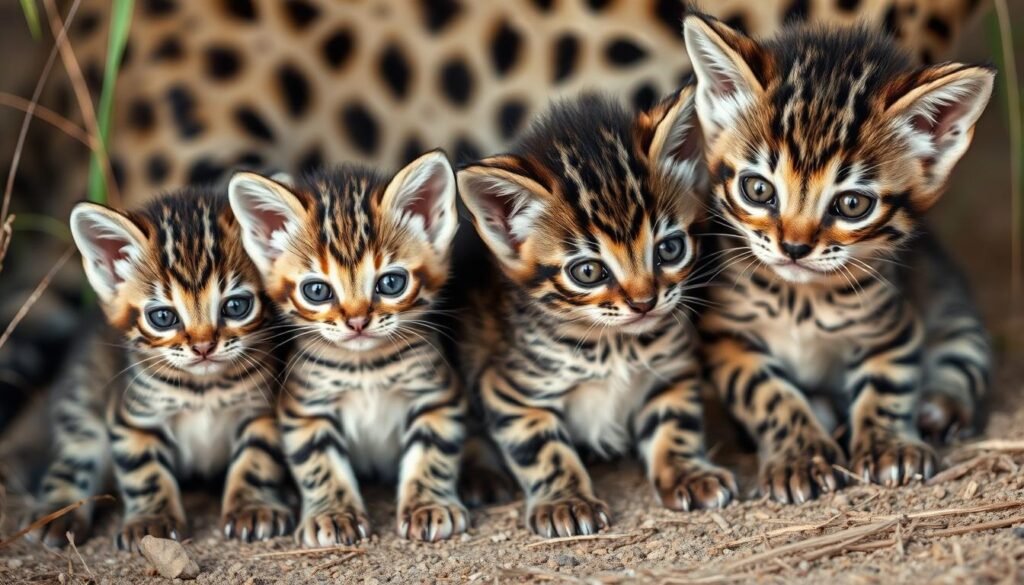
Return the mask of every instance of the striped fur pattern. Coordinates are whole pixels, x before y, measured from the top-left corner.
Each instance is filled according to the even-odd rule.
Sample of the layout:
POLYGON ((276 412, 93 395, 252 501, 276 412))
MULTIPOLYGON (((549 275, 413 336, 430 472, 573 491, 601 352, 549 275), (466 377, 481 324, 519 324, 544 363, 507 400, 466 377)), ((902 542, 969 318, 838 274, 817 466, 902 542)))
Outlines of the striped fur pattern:
MULTIPOLYGON (((237 227, 225 197, 203 189, 190 189, 164 196, 138 213, 123 213, 96 204, 80 203, 71 215, 72 230, 91 283, 99 297, 109 325, 99 325, 59 387, 53 408, 57 453, 42 482, 42 500, 49 511, 100 493, 112 468, 124 508, 124 521, 116 539, 121 549, 136 549, 143 535, 182 539, 187 527, 179 491, 179 480, 190 477, 216 477, 227 471, 222 504, 222 527, 226 538, 267 539, 288 531, 293 520, 284 500, 288 477, 272 407, 276 391, 274 362, 265 333, 273 312, 262 296, 258 273, 240 245, 237 227)), ((49 545, 66 544, 65 531, 70 529, 79 541, 88 536, 91 511, 88 505, 42 528, 41 538, 49 545)))
POLYGON ((296 350, 287 369, 286 390, 278 410, 288 459, 302 495, 302 518, 295 538, 307 547, 347 544, 369 537, 370 529, 357 478, 398 480, 398 532, 405 538, 430 541, 448 538, 468 529, 468 515, 456 492, 464 434, 465 401, 459 382, 440 352, 437 326, 431 320, 449 271, 449 248, 457 226, 454 172, 443 153, 431 152, 417 159, 390 179, 365 169, 344 167, 270 179, 249 173, 238 173, 229 186, 231 201, 242 224, 245 247, 262 271, 268 294, 293 325, 296 350))
POLYGON ((955 269, 922 231, 921 216, 939 197, 951 169, 969 145, 973 129, 991 93, 994 72, 986 68, 951 63, 916 69, 902 52, 873 33, 857 28, 789 30, 771 41, 758 42, 709 17, 695 14, 685 20, 686 41, 697 77, 697 109, 708 143, 708 156, 719 239, 720 281, 701 325, 710 377, 727 407, 759 442, 761 456, 760 489, 780 502, 800 502, 840 487, 843 478, 832 465, 846 462, 844 451, 809 405, 815 394, 830 399, 849 432, 850 467, 859 478, 885 484, 903 484, 936 471, 935 453, 921 440, 918 427, 937 438, 947 438, 968 427, 987 385, 992 362, 986 334, 955 269))
POLYGON ((556 106, 529 131, 513 152, 480 161, 459 171, 460 194, 502 274, 479 292, 467 322, 465 349, 466 373, 486 412, 488 429, 527 496, 527 524, 532 531, 547 537, 591 534, 610 524, 610 510, 595 494, 583 460, 588 456, 608 458, 637 451, 662 502, 673 510, 725 506, 735 490, 731 474, 706 462, 702 447, 701 374, 695 355, 695 332, 682 312, 698 253, 693 227, 703 214, 697 195, 707 181, 701 166, 700 134, 695 125, 692 87, 635 116, 605 97, 589 95, 556 106))

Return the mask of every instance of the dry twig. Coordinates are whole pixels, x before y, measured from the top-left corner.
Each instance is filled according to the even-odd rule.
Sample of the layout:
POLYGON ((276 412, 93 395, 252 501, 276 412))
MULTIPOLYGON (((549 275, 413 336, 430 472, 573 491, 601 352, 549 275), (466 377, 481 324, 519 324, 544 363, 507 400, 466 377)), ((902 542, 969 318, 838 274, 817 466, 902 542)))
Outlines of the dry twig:
POLYGON ((304 556, 319 555, 331 553, 351 553, 362 554, 366 552, 364 548, 340 546, 328 547, 305 549, 301 549, 254 554, 248 558, 255 559, 296 556, 304 556))
POLYGON ((310 573, 310 577, 322 570, 334 567, 344 563, 363 553, 360 552, 351 552, 338 559, 334 559, 315 566, 310 573))
POLYGON ((73 551, 80 561, 83 567, 90 576, 93 582, 98 582, 97 578, 82 556, 77 547, 73 535, 70 531, 66 531, 65 535, 73 551))
POLYGON ((0 542, 0 549, 5 547, 16 541, 25 535, 77 509, 91 501, 109 500, 114 501, 117 499, 110 495, 99 495, 84 499, 64 507, 38 519, 16 533, 8 539, 0 542))
POLYGON ((17 326, 24 318, 33 306, 43 294, 50 283, 57 273, 70 258, 75 251, 75 246, 69 246, 65 252, 58 260, 33 291, 19 309, 3 333, 0 337, 0 347, 1 349, 10 337, 17 326))
POLYGON ((540 541, 527 544, 524 548, 534 548, 547 545, 560 544, 568 542, 576 542, 602 540, 618 540, 645 535, 645 531, 638 531, 629 533, 601 534, 571 536, 547 539, 540 541))

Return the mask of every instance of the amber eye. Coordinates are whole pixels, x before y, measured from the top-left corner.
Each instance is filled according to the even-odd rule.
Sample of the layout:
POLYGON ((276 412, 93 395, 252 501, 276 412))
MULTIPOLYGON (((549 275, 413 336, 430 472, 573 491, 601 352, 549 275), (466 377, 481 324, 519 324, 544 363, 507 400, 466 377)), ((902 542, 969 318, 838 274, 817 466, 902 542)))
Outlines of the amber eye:
POLYGON ((858 219, 864 217, 874 208, 875 199, 872 197, 859 192, 849 191, 838 194, 834 201, 834 213, 839 216, 848 219, 858 219))
POLYGON ((758 175, 749 175, 741 178, 741 189, 745 198, 752 203, 759 205, 774 205, 775 201, 775 188, 769 181, 758 175))
POLYGON ((608 279, 608 273, 605 267, 601 262, 594 260, 582 260, 572 265, 569 271, 572 278, 579 284, 583 286, 590 287, 596 286, 608 279))

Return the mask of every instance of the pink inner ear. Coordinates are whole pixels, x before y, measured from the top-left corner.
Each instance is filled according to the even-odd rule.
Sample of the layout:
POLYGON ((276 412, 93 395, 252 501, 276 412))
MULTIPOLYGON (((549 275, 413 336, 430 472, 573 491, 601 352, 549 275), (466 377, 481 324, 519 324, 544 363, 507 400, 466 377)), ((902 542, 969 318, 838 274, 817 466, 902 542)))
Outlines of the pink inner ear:
POLYGON ((438 173, 433 174, 410 195, 409 202, 405 207, 408 212, 423 218, 425 228, 428 232, 432 229, 434 222, 434 211, 437 199, 445 185, 445 178, 438 173))
POLYGON ((276 210, 267 208, 263 208, 254 210, 253 216, 264 233, 260 235, 268 241, 276 231, 283 231, 287 218, 285 214, 276 210))
POLYGON ((934 114, 934 121, 925 116, 916 116, 912 122, 915 129, 932 135, 936 141, 941 140, 967 111, 967 107, 961 103, 949 103, 938 106, 934 114))
POLYGON ((479 201, 484 208, 484 218, 487 223, 497 229, 514 249, 518 249, 521 242, 513 237, 510 220, 514 212, 515 206, 514 198, 504 193, 499 188, 493 187, 484 189, 479 192, 479 201))
POLYGON ((115 284, 123 282, 123 279, 115 272, 115 263, 129 258, 125 250, 131 243, 121 238, 105 237, 101 235, 93 239, 93 244, 100 253, 100 262, 108 273, 115 284))
POLYGON ((695 159, 702 154, 701 149, 702 145, 700 133, 700 128, 692 127, 688 129, 682 141, 670 152, 666 153, 666 156, 672 159, 680 161, 687 161, 695 159))
POLYGON ((713 71, 711 72, 714 79, 714 86, 713 86, 718 94, 724 96, 732 94, 736 92, 736 85, 732 78, 725 74, 713 71))

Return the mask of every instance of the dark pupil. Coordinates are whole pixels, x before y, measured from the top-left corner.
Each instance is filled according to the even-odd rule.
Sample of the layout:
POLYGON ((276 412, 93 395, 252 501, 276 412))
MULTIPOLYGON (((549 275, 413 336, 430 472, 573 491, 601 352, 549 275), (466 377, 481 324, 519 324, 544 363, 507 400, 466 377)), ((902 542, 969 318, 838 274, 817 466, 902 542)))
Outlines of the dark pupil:
POLYGON ((404 278, 398 275, 389 274, 382 277, 380 283, 380 289, 383 294, 395 294, 401 290, 404 284, 404 278))
POLYGON ((245 311, 246 307, 245 301, 238 299, 230 299, 227 303, 226 310, 227 308, 227 313, 231 316, 237 316, 241 314, 245 311))
POLYGON ((860 197, 855 195, 850 195, 845 198, 845 205, 847 213, 855 214, 860 211, 860 197))
POLYGON ((164 327, 169 326, 172 322, 173 318, 169 310, 158 310, 153 312, 151 316, 154 322, 157 326, 164 327))
POLYGON ((671 260, 678 256, 680 249, 680 245, 677 239, 672 239, 662 243, 661 246, 662 257, 667 260, 671 260))
POLYGON ((584 280, 589 281, 593 280, 594 275, 596 271, 593 264, 588 263, 581 266, 581 274, 584 280))
POLYGON ((322 283, 317 282, 315 283, 306 284, 306 290, 305 290, 307 297, 314 301, 320 301, 327 298, 327 292, 326 285, 322 283))

